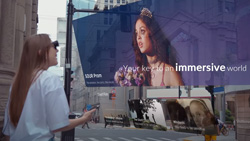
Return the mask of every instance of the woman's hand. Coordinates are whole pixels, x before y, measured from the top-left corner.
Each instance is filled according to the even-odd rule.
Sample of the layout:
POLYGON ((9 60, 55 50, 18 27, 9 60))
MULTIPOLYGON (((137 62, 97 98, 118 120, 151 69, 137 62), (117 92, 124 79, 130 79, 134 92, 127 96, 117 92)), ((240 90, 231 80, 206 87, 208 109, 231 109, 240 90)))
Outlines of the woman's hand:
POLYGON ((83 116, 81 118, 83 122, 82 124, 84 124, 84 123, 89 121, 90 119, 91 121, 92 115, 96 110, 97 109, 92 109, 92 110, 85 112, 83 116))
POLYGON ((85 114, 81 117, 76 119, 69 119, 70 124, 69 125, 59 129, 53 130, 53 133, 65 131, 70 130, 74 128, 79 125, 84 124, 84 123, 89 121, 91 119, 92 115, 92 112, 93 114, 96 110, 97 109, 93 109, 89 111, 84 113, 85 114))

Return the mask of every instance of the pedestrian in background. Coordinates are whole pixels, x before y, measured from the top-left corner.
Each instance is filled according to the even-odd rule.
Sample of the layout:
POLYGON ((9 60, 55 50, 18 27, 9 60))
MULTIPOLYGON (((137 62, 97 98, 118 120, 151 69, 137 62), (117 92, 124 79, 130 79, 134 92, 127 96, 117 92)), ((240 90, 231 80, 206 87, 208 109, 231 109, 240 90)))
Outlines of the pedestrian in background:
POLYGON ((235 120, 234 118, 233 125, 233 129, 235 132, 235 120))
MULTIPOLYGON (((88 122, 85 122, 82 126, 82 128, 86 127, 84 126, 87 125, 88 130, 89 128, 88 122)), ((88 109, 84 108, 83 112, 83 116, 87 111, 87 110, 88 109)))
POLYGON ((217 140, 217 136, 220 135, 219 127, 218 123, 219 125, 217 118, 209 111, 204 112, 206 113, 206 117, 202 120, 202 123, 205 129, 204 133, 205 141, 215 141, 217 140))
POLYGON ((59 78, 59 77, 46 70, 51 66, 57 65, 57 48, 58 44, 53 44, 47 34, 39 34, 32 36, 25 41, 21 58, 18 70, 15 75, 14 80, 11 86, 10 93, 5 112, 3 132, 12 141, 43 141, 54 140, 54 132, 66 131, 72 129, 77 126, 83 124, 91 119, 92 114, 95 110, 95 109, 85 113, 81 118, 75 119, 69 119, 69 108, 62 83, 59 78))

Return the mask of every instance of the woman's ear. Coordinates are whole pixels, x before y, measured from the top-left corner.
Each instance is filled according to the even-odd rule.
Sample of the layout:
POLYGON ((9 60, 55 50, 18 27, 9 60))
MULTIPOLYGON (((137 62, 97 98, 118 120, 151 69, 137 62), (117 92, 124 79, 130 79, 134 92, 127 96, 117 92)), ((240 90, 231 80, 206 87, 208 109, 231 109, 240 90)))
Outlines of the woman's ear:
MULTIPOLYGON (((43 54, 41 49, 39 49, 38 54, 41 58, 43 54)), ((47 59, 47 54, 45 54, 45 58, 47 59)))

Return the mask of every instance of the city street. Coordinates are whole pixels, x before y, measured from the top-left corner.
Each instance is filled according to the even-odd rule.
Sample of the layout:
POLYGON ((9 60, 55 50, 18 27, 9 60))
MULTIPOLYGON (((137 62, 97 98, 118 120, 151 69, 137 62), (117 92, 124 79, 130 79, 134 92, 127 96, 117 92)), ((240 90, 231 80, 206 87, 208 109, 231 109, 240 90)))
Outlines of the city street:
POLYGON ((212 135, 217 135, 215 141, 250 141, 250 78, 250 44, 250 0, 122 0, 0 0, 0 132, 0 141, 10 140, 25 141, 47 140, 60 141, 204 141, 212 135), (74 129, 64 132, 52 133, 52 130, 61 131, 70 128, 74 129), (79 124, 89 121, 85 129, 79 124), (70 120, 69 126, 64 125, 70 120))
MULTIPOLYGON (((92 123, 89 123, 90 130, 86 126, 83 130, 80 125, 76 128, 75 129, 75 141, 106 141, 104 140, 111 141, 203 141, 204 137, 201 135, 193 134, 189 133, 177 132, 170 130, 166 131, 168 132, 162 131, 151 130, 145 129, 140 129, 132 127, 123 127, 125 128, 118 126, 107 126, 107 128, 104 128, 104 124, 100 123, 96 124, 92 123)), ((230 131, 229 135, 227 136, 222 136, 222 135, 217 137, 217 140, 224 141, 234 141, 235 139, 234 131, 230 131)), ((55 139, 56 141, 60 141, 60 133, 57 133, 55 139)))

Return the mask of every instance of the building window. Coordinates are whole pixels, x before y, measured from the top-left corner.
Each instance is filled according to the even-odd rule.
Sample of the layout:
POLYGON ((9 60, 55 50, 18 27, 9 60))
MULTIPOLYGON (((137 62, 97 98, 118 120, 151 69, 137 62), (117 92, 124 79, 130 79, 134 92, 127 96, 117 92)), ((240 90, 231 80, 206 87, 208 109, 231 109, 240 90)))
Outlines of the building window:
POLYGON ((120 2, 120 0, 117 0, 118 5, 120 2))
POLYGON ((110 0, 110 3, 113 3, 113 0, 110 0))
POLYGON ((110 9, 114 8, 113 7, 113 5, 110 5, 110 9))
MULTIPOLYGON (((185 11, 186 4, 186 0, 174 0, 174 8, 177 9, 184 10, 185 11)), ((148 0, 147 2, 146 0, 146 5, 151 5, 151 2, 148 0)))
POLYGON ((105 0, 105 3, 108 3, 108 0, 105 0))
POLYGON ((115 58, 116 57, 115 50, 113 47, 111 50, 110 48, 110 58, 115 58))
POLYGON ((250 97, 249 95, 248 102, 250 108, 250 97))
POLYGON ((97 30, 97 41, 99 41, 101 37, 101 31, 99 30, 97 30))
POLYGON ((104 18, 104 24, 107 25, 108 25, 108 18, 104 18))
POLYGON ((225 4, 225 12, 233 14, 231 13, 235 13, 235 6, 234 2, 232 2, 226 1, 225 4))
POLYGON ((115 70, 114 64, 110 64, 110 72, 114 72, 115 70))
POLYGON ((172 41, 173 43, 180 42, 185 42, 189 40, 189 35, 185 34, 187 33, 181 32, 177 35, 176 35, 172 41))
POLYGON ((94 98, 94 103, 97 103, 97 95, 95 95, 94 98))
POLYGON ((134 89, 130 89, 132 90, 129 90, 129 99, 134 99, 134 89))
POLYGON ((122 0, 122 3, 125 3, 125 0, 122 0))
POLYGON ((218 12, 223 12, 223 2, 224 1, 220 0, 218 2, 218 12))
POLYGON ((237 59, 238 55, 237 57, 238 52, 237 48, 237 44, 234 42, 227 41, 226 44, 226 54, 228 61, 232 63, 236 63, 237 59))
POLYGON ((104 10, 108 10, 108 5, 105 5, 104 8, 104 10))
POLYGON ((233 42, 227 41, 226 44, 227 48, 227 52, 228 56, 230 54, 237 54, 237 46, 235 42, 233 42))
POLYGON ((110 18, 109 21, 109 25, 111 25, 113 21, 113 18, 110 18))

